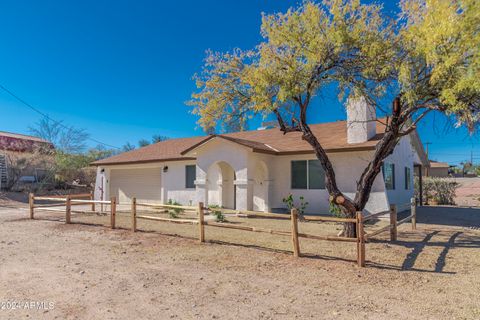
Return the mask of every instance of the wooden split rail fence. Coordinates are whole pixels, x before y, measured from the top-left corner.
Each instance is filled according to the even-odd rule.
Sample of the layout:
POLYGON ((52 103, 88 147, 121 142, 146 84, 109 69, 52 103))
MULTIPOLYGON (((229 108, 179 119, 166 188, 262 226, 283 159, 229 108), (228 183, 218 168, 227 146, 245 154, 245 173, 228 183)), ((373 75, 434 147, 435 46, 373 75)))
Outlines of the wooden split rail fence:
MULTIPOLYGON (((411 222, 411 226, 412 230, 416 230, 416 210, 417 204, 415 198, 412 198, 410 204, 410 215, 403 219, 399 221, 397 217, 397 205, 393 204, 390 206, 389 215, 389 224, 379 229, 372 231, 369 233, 365 234, 365 240, 369 241, 368 240, 373 237, 385 232, 390 231, 390 241, 396 241, 398 234, 397 229, 399 225, 409 222, 411 222)), ((386 214, 386 212, 379 212, 381 213, 372 214, 364 217, 363 222, 373 219, 386 214)))
POLYGON ((52 196, 35 196, 32 192, 29 195, 29 207, 30 219, 35 219, 35 209, 42 211, 59 212, 65 211, 65 222, 70 225, 71 221, 71 213, 100 213, 96 211, 96 204, 101 204, 102 208, 100 212, 103 212, 103 205, 110 205, 111 221, 111 227, 115 228, 116 201, 114 197, 109 201, 104 201, 94 200, 94 195, 92 193, 52 196), (78 205, 91 205, 91 210, 72 210, 72 207, 78 205), (46 201, 51 203, 35 204, 35 201, 46 201), (56 209, 53 207, 65 207, 65 210, 61 209, 56 209))
MULTIPOLYGON (((294 257, 301 257, 301 252, 299 239, 304 238, 318 240, 349 242, 355 242, 357 246, 357 265, 365 268, 365 243, 371 238, 389 230, 391 241, 397 241, 397 227, 402 224, 411 221, 413 230, 416 230, 416 200, 412 198, 410 215, 397 222, 397 205, 390 205, 390 224, 369 233, 365 233, 364 226, 365 222, 386 214, 386 212, 382 212, 365 216, 358 211, 355 218, 325 217, 321 216, 303 215, 302 221, 330 222, 339 223, 354 223, 356 227, 356 238, 336 236, 324 236, 302 233, 298 229, 299 216, 297 209, 292 209, 290 214, 267 213, 250 211, 240 211, 225 209, 213 209, 228 213, 234 214, 238 217, 289 219, 291 223, 291 231, 262 228, 253 226, 242 226, 226 222, 205 221, 205 212, 212 209, 205 208, 201 201, 197 207, 162 204, 142 203, 137 202, 136 198, 133 198, 131 204, 131 231, 137 232, 137 219, 180 224, 198 225, 199 241, 205 243, 205 226, 265 233, 291 237, 294 257), (197 212, 197 219, 189 219, 167 218, 143 214, 137 214, 137 207, 148 207, 158 209, 178 209, 197 212)), ((58 205, 66 206, 66 224, 71 223, 72 204, 92 204, 92 212, 95 212, 95 204, 110 205, 110 227, 115 230, 116 224, 117 201, 113 196, 110 201, 103 201, 93 200, 93 195, 89 194, 62 196, 55 196, 37 197, 30 193, 30 218, 34 220, 34 208, 52 211, 56 209, 47 208, 52 204, 42 205, 35 205, 35 200, 40 200, 60 202, 66 202, 58 205)), ((76 211, 80 214, 85 211, 76 211)))

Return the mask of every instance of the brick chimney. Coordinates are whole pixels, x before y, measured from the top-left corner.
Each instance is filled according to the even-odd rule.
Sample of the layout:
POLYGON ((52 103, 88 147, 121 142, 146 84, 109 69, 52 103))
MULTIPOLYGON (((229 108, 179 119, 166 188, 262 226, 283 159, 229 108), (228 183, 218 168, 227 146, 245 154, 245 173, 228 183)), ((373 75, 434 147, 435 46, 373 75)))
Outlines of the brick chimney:
POLYGON ((352 144, 365 142, 372 138, 376 133, 376 114, 375 107, 368 104, 365 97, 348 98, 347 105, 347 140, 349 144, 352 144))

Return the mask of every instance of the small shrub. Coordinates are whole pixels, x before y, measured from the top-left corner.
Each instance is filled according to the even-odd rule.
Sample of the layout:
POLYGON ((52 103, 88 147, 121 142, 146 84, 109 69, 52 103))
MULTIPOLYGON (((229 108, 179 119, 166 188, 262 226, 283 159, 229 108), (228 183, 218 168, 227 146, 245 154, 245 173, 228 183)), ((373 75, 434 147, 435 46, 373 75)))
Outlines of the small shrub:
POLYGON ((168 213, 170 217, 170 218, 175 219, 179 217, 178 213, 174 210, 170 209, 169 211, 168 209, 168 213))
POLYGON ((305 213, 307 207, 309 203, 305 201, 304 197, 302 196, 299 197, 299 203, 297 206, 295 203, 294 198, 292 194, 287 195, 289 196, 283 198, 282 200, 286 205, 290 212, 292 208, 296 208, 298 211, 300 217, 302 218, 305 213))
POLYGON ((334 217, 338 217, 340 218, 345 217, 341 210, 340 206, 339 206, 333 202, 330 202, 329 207, 329 211, 334 217))
MULTIPOLYGON (((172 208, 168 210, 169 216, 174 219, 174 218, 178 218, 178 216, 184 212, 184 209, 178 208, 172 208)), ((169 199, 167 203, 169 205, 173 205, 180 206, 182 205, 174 200, 170 199, 169 199)))
POLYGON ((218 222, 227 222, 227 220, 224 214, 219 210, 215 210, 214 209, 213 214, 215 217, 215 221, 218 222))
MULTIPOLYGON (((458 183, 450 179, 433 177, 423 177, 423 197, 424 201, 428 202, 430 200, 436 201, 440 205, 453 205, 456 203, 454 201, 456 193, 456 189, 458 188, 458 183)), ((419 181, 417 177, 415 179, 415 197, 419 199, 419 181)))
POLYGON ((212 213, 215 217, 215 221, 218 222, 227 222, 227 220, 225 216, 221 211, 222 210, 217 210, 221 208, 219 205, 211 204, 212 205, 208 205, 208 207, 212 212, 212 213))

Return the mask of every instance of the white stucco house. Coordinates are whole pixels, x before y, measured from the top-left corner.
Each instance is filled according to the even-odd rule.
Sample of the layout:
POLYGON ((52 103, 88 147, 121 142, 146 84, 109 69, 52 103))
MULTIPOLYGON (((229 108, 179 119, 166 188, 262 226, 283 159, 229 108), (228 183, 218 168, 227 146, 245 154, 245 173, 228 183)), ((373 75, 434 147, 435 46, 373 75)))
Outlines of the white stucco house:
MULTIPOLYGON (((225 134, 167 140, 92 163, 98 167, 95 194, 96 199, 108 199, 114 195, 119 203, 128 203, 134 196, 140 201, 165 204, 170 199, 186 205, 194 205, 199 202, 240 210, 267 211, 280 211, 286 207, 281 200, 291 192, 297 200, 301 195, 309 202, 307 213, 327 214, 329 209, 328 193, 325 189, 324 173, 309 144, 302 140, 300 133, 284 134, 277 128, 225 134)), ((353 197, 356 186, 356 181, 372 156, 376 146, 383 134, 384 125, 375 121, 375 112, 361 101, 347 107, 347 121, 341 121, 311 125, 312 130, 326 150, 333 163, 339 187, 347 196, 353 197)), ((414 166, 427 166, 428 162, 417 133, 413 132, 400 140, 393 154, 385 160, 382 174, 377 177, 366 210, 371 213, 388 210, 390 204, 407 204, 413 195, 413 178, 414 166)))

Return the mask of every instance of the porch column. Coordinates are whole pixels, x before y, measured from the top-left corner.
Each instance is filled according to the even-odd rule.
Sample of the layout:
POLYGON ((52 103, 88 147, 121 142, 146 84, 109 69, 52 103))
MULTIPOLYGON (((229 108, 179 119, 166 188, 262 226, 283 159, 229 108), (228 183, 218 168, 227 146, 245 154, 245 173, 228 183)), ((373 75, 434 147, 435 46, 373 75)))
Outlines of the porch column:
POLYGON ((206 180, 202 179, 197 179, 196 181, 195 179, 196 193, 196 203, 203 202, 205 206, 208 206, 208 191, 207 187, 206 180))
POLYGON ((265 187, 265 200, 264 198, 265 207, 264 211, 267 212, 271 212, 271 207, 270 198, 272 185, 273 181, 271 180, 266 180, 264 181, 265 187))
POLYGON ((253 206, 253 201, 252 197, 253 191, 253 182, 248 180, 236 180, 235 179, 234 184, 236 187, 236 210, 244 211, 247 210, 252 210, 253 206))
POLYGON ((422 167, 421 165, 418 167, 419 171, 419 205, 422 206, 423 206, 423 178, 422 167))

